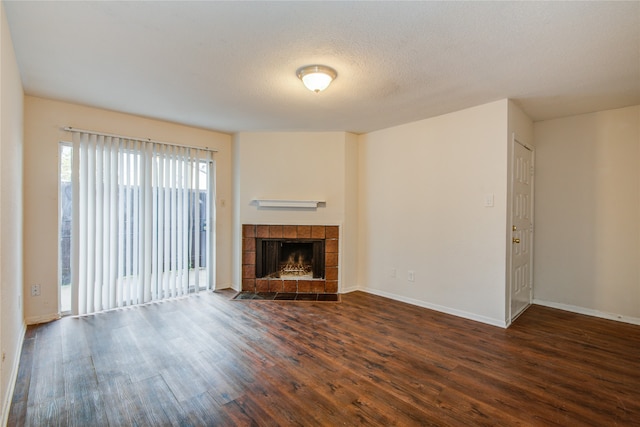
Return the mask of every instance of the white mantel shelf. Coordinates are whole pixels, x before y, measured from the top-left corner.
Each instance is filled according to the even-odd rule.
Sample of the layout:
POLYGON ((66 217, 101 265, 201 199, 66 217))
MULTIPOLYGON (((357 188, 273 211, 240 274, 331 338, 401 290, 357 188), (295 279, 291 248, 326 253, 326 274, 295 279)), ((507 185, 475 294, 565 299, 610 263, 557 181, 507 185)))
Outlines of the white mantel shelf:
POLYGON ((310 200, 284 200, 262 199, 255 199, 254 201, 258 207, 275 208, 317 208, 320 203, 324 203, 324 201, 310 200))

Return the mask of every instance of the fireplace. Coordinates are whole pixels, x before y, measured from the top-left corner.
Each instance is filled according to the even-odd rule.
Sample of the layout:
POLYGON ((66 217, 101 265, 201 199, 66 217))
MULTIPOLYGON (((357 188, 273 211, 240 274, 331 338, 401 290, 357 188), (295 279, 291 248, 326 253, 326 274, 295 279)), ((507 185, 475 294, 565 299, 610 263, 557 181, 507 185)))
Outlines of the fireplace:
POLYGON ((325 240, 289 239, 270 239, 256 238, 256 278, 284 278, 307 279, 324 279, 324 250, 325 240))
POLYGON ((243 224, 242 267, 242 291, 251 292, 338 293, 339 227, 328 225, 313 226, 299 225, 269 225, 243 224))

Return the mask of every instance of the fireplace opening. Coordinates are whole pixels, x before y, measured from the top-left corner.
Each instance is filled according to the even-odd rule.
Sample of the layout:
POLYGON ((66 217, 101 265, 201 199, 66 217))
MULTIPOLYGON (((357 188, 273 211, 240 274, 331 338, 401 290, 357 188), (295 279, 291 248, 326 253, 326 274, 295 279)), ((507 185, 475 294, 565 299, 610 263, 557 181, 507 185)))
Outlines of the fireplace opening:
POLYGON ((288 278, 301 279, 324 278, 325 262, 324 256, 325 252, 325 241, 300 239, 291 240, 285 239, 268 239, 256 239, 256 278, 288 278))

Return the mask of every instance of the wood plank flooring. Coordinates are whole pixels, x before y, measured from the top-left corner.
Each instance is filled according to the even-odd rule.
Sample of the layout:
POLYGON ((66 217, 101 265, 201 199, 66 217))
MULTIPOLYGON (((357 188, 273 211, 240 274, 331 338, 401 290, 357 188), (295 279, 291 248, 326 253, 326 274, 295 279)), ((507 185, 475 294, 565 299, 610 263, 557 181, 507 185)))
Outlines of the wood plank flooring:
POLYGON ((79 318, 68 318, 27 329, 9 421, 9 426, 245 426, 430 425, 623 426, 640 425, 640 327, 536 306, 527 310, 508 331, 360 292, 342 295, 341 303, 234 301, 230 290, 79 318))

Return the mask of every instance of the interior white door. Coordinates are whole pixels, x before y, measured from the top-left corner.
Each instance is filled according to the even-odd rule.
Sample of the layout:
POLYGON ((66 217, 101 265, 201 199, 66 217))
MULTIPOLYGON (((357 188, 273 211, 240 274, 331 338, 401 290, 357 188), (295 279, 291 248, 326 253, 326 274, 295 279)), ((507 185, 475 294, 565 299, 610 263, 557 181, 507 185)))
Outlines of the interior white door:
POLYGON ((532 303, 532 275, 533 253, 533 204, 534 158, 533 149, 521 143, 514 139, 513 148, 512 183, 512 223, 510 295, 510 319, 513 320, 525 310, 532 303))

